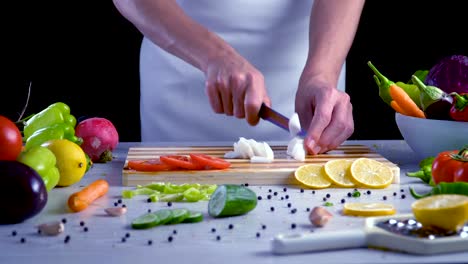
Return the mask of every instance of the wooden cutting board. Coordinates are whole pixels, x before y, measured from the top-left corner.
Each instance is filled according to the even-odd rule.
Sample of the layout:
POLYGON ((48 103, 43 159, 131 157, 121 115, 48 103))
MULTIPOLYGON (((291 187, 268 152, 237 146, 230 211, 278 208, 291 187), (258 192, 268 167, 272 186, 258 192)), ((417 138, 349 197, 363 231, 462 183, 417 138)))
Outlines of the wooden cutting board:
POLYGON ((251 163, 249 159, 228 159, 232 164, 230 168, 225 170, 188 170, 172 171, 144 172, 129 170, 127 166, 129 160, 146 159, 157 158, 162 155, 187 155, 190 153, 202 153, 219 157, 223 157, 226 152, 234 150, 232 146, 226 146, 206 147, 202 146, 182 147, 130 147, 128 153, 122 173, 122 181, 124 186, 129 186, 144 185, 153 182, 170 182, 175 184, 188 183, 213 184, 243 184, 247 183, 251 185, 296 185, 297 181, 294 178, 294 172, 298 167, 307 163, 311 163, 324 164, 328 161, 334 159, 354 159, 364 157, 374 159, 390 166, 394 174, 394 177, 400 178, 400 168, 395 164, 391 162, 365 145, 342 145, 336 149, 327 153, 314 156, 309 155, 304 162, 298 161, 288 157, 286 153, 287 146, 271 146, 274 152, 275 158, 272 163, 251 163))

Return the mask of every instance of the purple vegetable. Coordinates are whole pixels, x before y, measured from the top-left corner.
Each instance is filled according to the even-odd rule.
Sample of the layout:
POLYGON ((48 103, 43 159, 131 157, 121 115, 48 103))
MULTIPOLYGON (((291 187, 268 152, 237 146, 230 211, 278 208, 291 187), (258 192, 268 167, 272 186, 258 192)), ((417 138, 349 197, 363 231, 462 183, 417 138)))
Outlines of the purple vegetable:
POLYGON ((449 94, 453 92, 462 93, 468 93, 468 57, 463 55, 453 55, 444 58, 431 68, 425 80, 426 85, 435 86, 439 88, 449 94))
POLYGON ((14 224, 22 222, 40 213, 47 203, 48 195, 45 185, 42 179, 36 171, 30 167, 18 161, 0 161, 0 178, 2 185, 2 189, 0 192, 0 224, 14 224))

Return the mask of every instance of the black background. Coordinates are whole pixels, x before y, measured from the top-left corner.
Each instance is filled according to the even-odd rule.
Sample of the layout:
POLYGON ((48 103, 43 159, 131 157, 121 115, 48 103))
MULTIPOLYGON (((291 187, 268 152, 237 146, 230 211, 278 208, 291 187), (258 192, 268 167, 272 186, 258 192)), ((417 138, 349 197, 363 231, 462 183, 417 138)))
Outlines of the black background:
MULTIPOLYGON (((110 119, 116 125, 121 141, 140 141, 138 60, 141 34, 117 12, 111 1, 70 2, 66 1, 42 3, 17 1, 14 6, 5 8, 3 15, 11 18, 2 22, 3 47, 0 60, 2 71, 1 86, 0 114, 17 121, 26 102, 28 86, 32 82, 30 99, 25 115, 36 113, 55 101, 67 102, 76 118, 98 116, 110 119)), ((428 69, 444 56, 455 54, 468 55, 467 28, 463 1, 384 0, 374 1, 368 0, 364 8, 357 34, 347 60, 347 90, 351 97, 354 109, 355 132, 350 139, 401 139, 394 120, 394 111, 380 100, 377 87, 372 78, 372 74, 366 63, 370 60, 381 72, 394 81, 406 81, 417 69, 428 69)))

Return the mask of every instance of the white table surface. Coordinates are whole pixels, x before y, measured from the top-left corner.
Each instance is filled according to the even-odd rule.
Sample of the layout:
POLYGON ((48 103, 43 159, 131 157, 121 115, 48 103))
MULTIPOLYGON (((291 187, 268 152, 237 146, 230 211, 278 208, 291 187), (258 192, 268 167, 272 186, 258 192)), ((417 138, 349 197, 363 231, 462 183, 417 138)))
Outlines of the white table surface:
MULTIPOLYGON (((145 195, 123 200, 128 209, 128 213, 120 217, 107 217, 103 208, 114 206, 123 189, 134 189, 122 185, 122 169, 129 147, 141 145, 141 143, 121 142, 114 154, 114 161, 104 164, 95 164, 79 183, 69 187, 54 189, 50 192, 47 205, 41 213, 19 224, 0 226, 0 263, 181 263, 289 263, 431 263, 468 262, 468 252, 426 256, 420 256, 396 252, 364 248, 277 256, 271 252, 271 239, 279 233, 300 232, 323 232, 361 228, 365 218, 341 215, 342 204, 341 199, 348 201, 379 201, 393 204, 399 213, 411 213, 410 205, 414 200, 409 193, 408 185, 414 186, 418 191, 423 192, 430 189, 418 179, 410 178, 404 174, 408 171, 418 170, 418 159, 404 141, 398 140, 375 141, 348 141, 344 144, 361 144, 369 146, 401 168, 401 184, 384 189, 372 190, 370 195, 364 194, 368 189, 359 189, 362 194, 360 198, 348 198, 346 194, 353 189, 332 189, 316 190, 315 195, 307 188, 303 194, 298 187, 287 186, 287 192, 282 191, 284 186, 250 186, 257 194, 263 196, 254 210, 244 216, 216 219, 207 216, 207 202, 189 203, 173 203, 172 208, 183 207, 204 212, 205 218, 202 223, 161 226, 145 230, 133 230, 129 227, 131 220, 150 209, 154 210, 167 207, 164 202, 148 203, 145 195), (70 213, 65 205, 69 195, 98 178, 104 178, 112 185, 108 194, 98 200, 86 210, 78 213, 70 213), (307 209, 323 204, 323 198, 328 192, 332 196, 327 200, 335 205, 326 208, 335 215, 324 228, 315 228, 309 222, 307 209), (65 232, 55 237, 48 237, 37 234, 36 224, 62 219, 67 219, 65 232), (269 189, 279 193, 270 200, 266 199, 269 189), (90 231, 84 232, 79 221, 83 221, 90 231), (125 243, 121 241, 127 232, 130 236, 125 243), (68 243, 64 243, 64 239, 68 234, 71 238, 68 243), (297 208, 295 215, 289 211, 293 208, 297 208), (298 228, 291 229, 292 222, 296 224, 298 228), (173 242, 168 242, 168 236, 173 236, 173 242), (27 243, 20 243, 20 238, 25 238, 27 243), (228 228, 229 224, 234 224, 233 230, 228 228), (281 200, 287 193, 290 198, 281 200), (275 212, 270 211, 271 206, 275 206, 275 212), (216 240, 217 235, 221 235, 221 240, 216 240), (256 232, 260 232, 260 238, 256 237, 256 232), (292 204, 292 208, 287 208, 288 203, 292 204), (211 228, 216 228, 216 232, 212 233, 211 228), (13 231, 17 232, 17 236, 12 236, 13 231), (152 240, 152 245, 148 245, 148 240, 152 240), (403 200, 401 194, 407 195, 403 200), (386 201, 381 197, 388 196, 386 201), (266 225, 266 229, 262 229, 262 225, 266 225), (399 195, 393 196, 394 191, 399 195)), ((175 145, 170 143, 158 145, 175 145)))

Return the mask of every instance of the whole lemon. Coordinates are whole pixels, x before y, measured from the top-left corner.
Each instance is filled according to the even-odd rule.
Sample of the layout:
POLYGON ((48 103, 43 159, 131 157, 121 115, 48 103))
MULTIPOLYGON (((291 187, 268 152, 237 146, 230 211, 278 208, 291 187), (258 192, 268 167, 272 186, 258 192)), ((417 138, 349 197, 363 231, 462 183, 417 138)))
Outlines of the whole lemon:
POLYGON ((54 139, 41 144, 51 150, 55 155, 57 161, 56 166, 59 170, 60 174, 60 178, 57 186, 69 186, 78 182, 79 182, 86 172, 87 165, 87 161, 86 156, 82 148, 77 144, 73 142, 66 139, 54 139))

